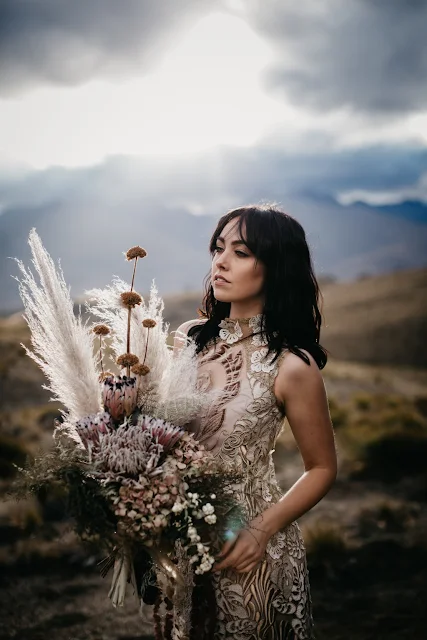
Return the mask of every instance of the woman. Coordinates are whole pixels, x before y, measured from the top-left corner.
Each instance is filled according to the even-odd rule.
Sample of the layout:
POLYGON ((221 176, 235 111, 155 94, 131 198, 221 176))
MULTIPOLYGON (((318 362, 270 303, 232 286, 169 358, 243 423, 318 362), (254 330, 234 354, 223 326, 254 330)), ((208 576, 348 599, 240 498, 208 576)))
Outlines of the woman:
MULTIPOLYGON (((243 504, 248 524, 226 540, 210 575, 214 596, 214 630, 211 636, 217 640, 304 640, 314 638, 310 592, 304 544, 296 520, 314 506, 331 488, 337 473, 336 449, 325 388, 320 371, 327 363, 327 355, 319 343, 321 317, 318 307, 319 290, 303 228, 296 220, 274 207, 250 206, 232 210, 220 219, 211 241, 212 266, 204 302, 203 318, 185 323, 178 328, 174 347, 179 350, 188 335, 196 341, 199 363, 199 385, 223 391, 214 407, 189 426, 196 436, 221 462, 244 473, 245 481, 236 491, 236 497, 243 504), (305 472, 284 495, 277 484, 272 454, 286 415, 303 460, 305 472)), ((176 637, 186 637, 185 621, 188 616, 188 594, 183 589, 175 600, 176 637)), ((206 625, 193 612, 193 635, 201 639, 206 625)), ((206 598, 199 586, 197 599, 193 598, 193 610, 206 598)))

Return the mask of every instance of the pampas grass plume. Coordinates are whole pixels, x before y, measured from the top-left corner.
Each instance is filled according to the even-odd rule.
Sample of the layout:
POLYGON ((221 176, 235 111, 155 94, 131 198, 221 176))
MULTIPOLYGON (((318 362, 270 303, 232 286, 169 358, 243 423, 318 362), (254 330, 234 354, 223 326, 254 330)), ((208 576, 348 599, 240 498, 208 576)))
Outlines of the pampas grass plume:
POLYGON ((42 386, 53 393, 52 400, 58 401, 64 405, 71 420, 78 419, 83 415, 97 413, 100 409, 100 390, 93 350, 95 336, 82 320, 81 313, 76 317, 74 313, 74 305, 59 263, 57 270, 52 259, 44 247, 36 231, 32 228, 28 240, 32 254, 32 262, 38 274, 40 283, 37 282, 32 272, 24 266, 23 262, 16 259, 23 278, 15 277, 19 284, 19 292, 24 305, 25 313, 24 317, 31 331, 32 350, 22 345, 26 352, 40 367, 49 381, 49 385, 42 386))

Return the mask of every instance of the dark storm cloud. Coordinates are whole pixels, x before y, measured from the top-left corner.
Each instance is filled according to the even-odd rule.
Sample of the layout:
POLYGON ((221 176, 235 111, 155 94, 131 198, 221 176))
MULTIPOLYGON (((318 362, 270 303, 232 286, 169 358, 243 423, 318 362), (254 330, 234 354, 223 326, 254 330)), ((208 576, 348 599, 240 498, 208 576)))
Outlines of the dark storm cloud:
POLYGON ((245 3, 246 15, 252 26, 274 45, 278 60, 265 76, 267 89, 282 95, 296 104, 326 110, 347 106, 359 111, 390 116, 425 108, 427 103, 427 0, 303 0, 296 2, 249 0, 245 3))
POLYGON ((58 0, 0 0, 0 90, 3 95, 13 94, 28 87, 45 83, 78 84, 93 77, 112 76, 121 76, 135 69, 146 71, 161 59, 162 51, 169 47, 171 40, 187 22, 206 10, 208 3, 204 0, 58 0))
MULTIPOLYGON (((312 196, 331 199, 339 193, 356 190, 379 192, 409 188, 417 184, 422 176, 427 173, 427 148, 393 145, 320 152, 288 152, 261 145, 249 154, 246 148, 226 147, 193 154, 178 162, 174 157, 150 157, 130 158, 119 156, 99 165, 71 170, 60 167, 31 172, 19 177, 0 176, 0 203, 7 208, 21 205, 38 204, 63 198, 63 193, 93 193, 97 199, 111 201, 111 191, 118 193, 114 181, 106 178, 109 173, 123 173, 126 189, 131 193, 143 193, 148 202, 157 202, 160 197, 173 202, 197 203, 202 213, 213 214, 218 211, 218 202, 226 198, 237 201, 243 195, 245 200, 257 200, 267 197, 285 202, 286 197, 312 196), (135 185, 130 177, 135 173, 135 185)), ((119 198, 125 197, 119 190, 119 198)))

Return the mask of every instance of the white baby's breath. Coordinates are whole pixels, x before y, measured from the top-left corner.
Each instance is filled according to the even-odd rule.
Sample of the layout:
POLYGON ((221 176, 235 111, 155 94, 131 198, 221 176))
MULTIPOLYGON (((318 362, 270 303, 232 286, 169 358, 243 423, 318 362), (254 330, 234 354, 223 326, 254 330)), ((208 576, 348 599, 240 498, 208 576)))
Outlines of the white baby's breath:
POLYGON ((215 514, 212 514, 205 516, 204 520, 209 524, 215 524, 217 520, 217 516, 215 514))

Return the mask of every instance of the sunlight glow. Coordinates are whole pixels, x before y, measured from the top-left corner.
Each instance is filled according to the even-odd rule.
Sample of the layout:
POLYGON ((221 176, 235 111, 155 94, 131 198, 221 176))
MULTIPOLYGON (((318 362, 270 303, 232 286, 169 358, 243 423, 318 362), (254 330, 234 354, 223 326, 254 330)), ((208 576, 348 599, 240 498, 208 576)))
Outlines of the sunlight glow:
POLYGON ((349 205, 359 201, 362 201, 373 206, 389 205, 398 204, 404 201, 419 201, 427 204, 427 172, 420 177, 417 184, 406 187, 402 187, 395 189, 389 189, 386 191, 381 191, 355 190, 338 193, 336 197, 339 203, 345 205, 349 205))
POLYGON ((190 153, 218 145, 251 145, 283 116, 283 106, 265 95, 259 85, 259 74, 270 61, 272 54, 268 47, 241 18, 219 13, 210 15, 196 23, 175 48, 166 53, 162 64, 155 73, 118 82, 94 81, 73 88, 53 87, 38 89, 20 98, 0 101, 0 136, 3 148, 9 150, 6 160, 29 163, 38 169, 54 164, 78 166, 96 163, 109 155, 157 155, 190 153))

